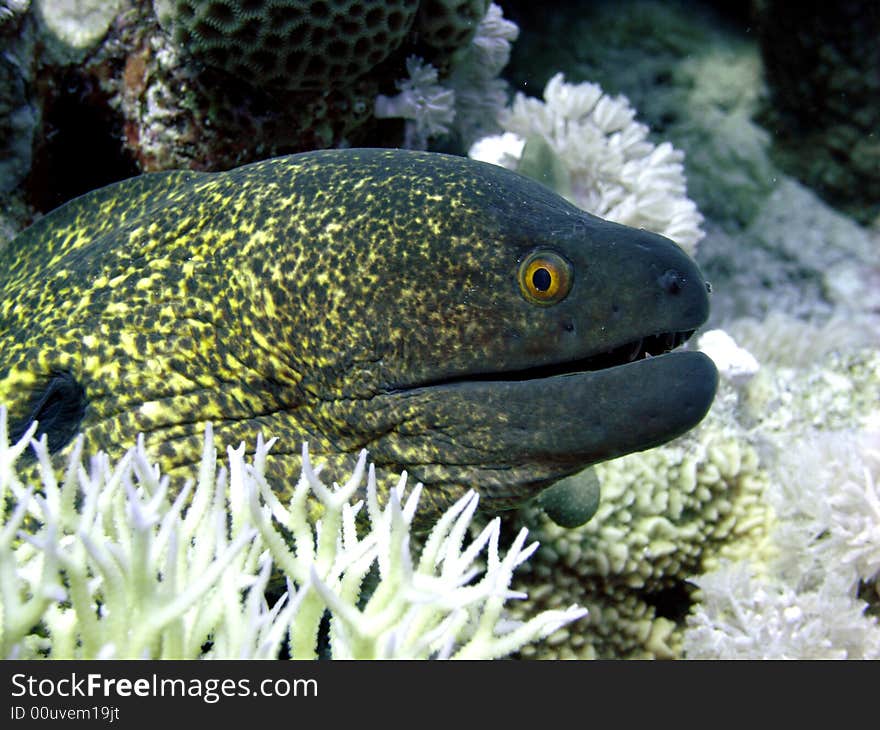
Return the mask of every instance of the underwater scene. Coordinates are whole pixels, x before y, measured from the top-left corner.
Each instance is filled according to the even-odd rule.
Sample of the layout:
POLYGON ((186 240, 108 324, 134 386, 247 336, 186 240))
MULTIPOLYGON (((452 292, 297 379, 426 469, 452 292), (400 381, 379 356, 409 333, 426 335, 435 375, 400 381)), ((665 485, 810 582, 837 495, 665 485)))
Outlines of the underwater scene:
POLYGON ((0 654, 3 658, 590 659, 880 658, 880 5, 870 0, 800 5, 768 0, 568 0, 0 0, 0 654))

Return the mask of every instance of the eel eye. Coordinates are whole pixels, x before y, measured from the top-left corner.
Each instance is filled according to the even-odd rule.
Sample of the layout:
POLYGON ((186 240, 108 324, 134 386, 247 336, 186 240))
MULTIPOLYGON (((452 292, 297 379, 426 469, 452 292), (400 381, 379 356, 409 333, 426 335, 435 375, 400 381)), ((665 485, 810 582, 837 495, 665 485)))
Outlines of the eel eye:
POLYGON ((518 274, 520 290, 527 301, 538 306, 547 306, 555 304, 562 300, 570 291, 572 280, 572 267, 564 258, 553 252, 547 251, 538 251, 528 255, 520 265, 518 274))

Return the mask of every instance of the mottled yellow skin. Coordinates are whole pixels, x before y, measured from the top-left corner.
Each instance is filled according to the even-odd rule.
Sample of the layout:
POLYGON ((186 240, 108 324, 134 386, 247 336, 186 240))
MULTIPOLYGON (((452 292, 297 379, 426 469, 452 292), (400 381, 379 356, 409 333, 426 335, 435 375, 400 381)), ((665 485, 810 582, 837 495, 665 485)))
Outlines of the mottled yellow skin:
MULTIPOLYGON (((634 443, 610 437, 607 427, 589 437, 601 445, 580 448, 579 421, 611 398, 618 370, 648 366, 648 360, 596 373, 522 375, 520 371, 591 356, 645 335, 693 329, 706 317, 705 292, 696 267, 666 239, 600 221, 577 210, 536 183, 502 169, 455 157, 389 150, 322 151, 271 160, 223 173, 168 172, 134 178, 76 199, 34 225, 0 254, 0 401, 8 404, 12 423, 26 424, 53 374, 65 373, 84 389, 84 411, 72 428, 86 437, 86 449, 120 453, 143 431, 148 449, 175 478, 191 474, 206 422, 213 422, 217 447, 255 440, 257 432, 279 437, 267 470, 280 491, 291 488, 298 473, 301 442, 307 440, 316 461, 327 461, 331 474, 349 468, 361 447, 368 448, 381 471, 407 470, 426 483, 426 508, 440 509, 471 485, 483 490, 488 508, 515 505, 551 482, 593 461, 677 435, 700 419, 712 397, 703 389, 682 423, 661 425, 634 443), (576 277, 567 298, 553 307, 537 307, 523 299, 517 280, 518 263, 537 246, 549 246, 572 263, 576 277), (668 264, 696 283, 670 297, 654 282, 668 264), (666 262, 632 267, 633 256, 666 262), (594 374, 608 380, 593 394, 594 374), (520 372, 510 383, 494 374, 520 372)), ((679 368, 669 365, 660 378, 663 392, 679 368)), ((68 452, 71 439, 57 436, 57 459, 68 452)), ((709 371, 695 362, 701 378, 709 371)))

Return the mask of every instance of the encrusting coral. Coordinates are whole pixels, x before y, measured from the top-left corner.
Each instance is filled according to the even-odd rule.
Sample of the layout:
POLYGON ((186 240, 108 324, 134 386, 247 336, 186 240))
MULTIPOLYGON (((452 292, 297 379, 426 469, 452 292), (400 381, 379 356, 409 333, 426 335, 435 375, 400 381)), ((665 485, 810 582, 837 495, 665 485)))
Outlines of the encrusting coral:
POLYGON ((524 648, 523 657, 546 658, 671 658, 681 655, 680 621, 688 603, 688 578, 717 563, 721 556, 760 550, 772 513, 760 498, 767 481, 754 448, 743 441, 732 417, 736 397, 723 383, 713 408, 699 427, 668 445, 591 467, 600 482, 601 501, 595 517, 576 529, 563 529, 538 510, 522 513, 521 520, 540 541, 542 546, 516 582, 517 589, 527 590, 530 598, 513 609, 524 614, 576 601, 590 610, 588 617, 562 629, 545 642, 524 648))
POLYGON ((303 445, 303 473, 288 504, 281 504, 263 475, 272 442, 259 439, 252 459, 246 458, 244 445, 228 449, 228 466, 218 467, 208 428, 198 479, 170 500, 167 480, 148 461, 141 443, 113 465, 102 453, 83 466, 81 442, 60 481, 51 466, 45 441, 31 442, 33 429, 9 446, 5 408, 0 410, 0 655, 9 658, 272 658, 286 646, 292 658, 315 658, 319 649, 319 626, 326 610, 330 615, 329 650, 333 658, 492 658, 503 656, 585 614, 578 608, 545 612, 524 623, 506 620, 506 601, 524 596, 509 589, 514 570, 532 554, 537 544, 526 545, 523 529, 506 552, 499 552, 499 520, 492 521, 472 540, 467 532, 479 498, 470 491, 437 520, 414 561, 409 530, 419 502, 420 484, 407 493, 404 473, 383 507, 378 504, 375 474, 363 452, 351 477, 343 486, 323 484, 303 445), (40 484, 21 483, 15 464, 31 444, 39 464, 40 484), (270 607, 264 595, 275 566, 287 577, 287 592, 270 607), (307 506, 310 496, 320 502, 322 515, 314 518, 307 506), (371 569, 379 575, 372 590, 364 588, 371 569), (353 500, 367 472, 365 499, 353 500))

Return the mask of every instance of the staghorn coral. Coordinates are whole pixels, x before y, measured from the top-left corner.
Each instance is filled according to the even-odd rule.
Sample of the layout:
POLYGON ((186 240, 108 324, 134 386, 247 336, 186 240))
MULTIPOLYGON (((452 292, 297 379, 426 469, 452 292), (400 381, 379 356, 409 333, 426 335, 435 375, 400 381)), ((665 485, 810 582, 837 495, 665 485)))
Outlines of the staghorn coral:
POLYGON ((702 236, 702 218, 695 205, 687 196, 682 153, 666 141, 655 147, 648 139, 648 127, 635 121, 635 111, 624 97, 610 98, 595 83, 569 84, 558 73, 546 85, 543 102, 518 93, 513 104, 500 115, 500 126, 511 136, 479 141, 471 148, 470 156, 515 169, 523 155, 523 146, 536 139, 546 144, 568 173, 568 179, 560 192, 584 210, 613 221, 653 231, 669 237, 691 254, 702 236))
POLYGON ((99 453, 84 467, 81 441, 59 481, 51 465, 45 440, 30 442, 33 428, 9 446, 5 407, 0 412, 0 656, 24 658, 272 658, 287 644, 292 658, 314 658, 318 649, 318 626, 326 609, 330 612, 330 648, 333 658, 414 657, 495 658, 584 615, 581 609, 544 613, 523 624, 504 620, 505 602, 522 596, 508 589, 513 572, 537 547, 525 545, 526 531, 522 530, 506 553, 499 553, 499 521, 490 522, 472 541, 465 538, 479 498, 470 491, 436 522, 414 561, 409 533, 421 489, 406 492, 403 474, 384 507, 378 504, 375 472, 369 468, 365 499, 352 504, 367 469, 364 451, 351 477, 343 486, 323 484, 303 445, 303 472, 289 503, 282 506, 264 477, 264 468, 272 443, 258 439, 253 459, 246 459, 244 445, 227 449, 228 465, 218 467, 209 427, 195 487, 191 481, 171 502, 167 478, 148 462, 142 441, 115 464, 99 453), (21 482, 15 464, 31 442, 40 467, 39 489, 21 482), (263 595, 275 564, 287 577, 287 592, 270 607, 263 595), (321 517, 311 516, 307 507, 310 494, 321 502, 321 517), (373 591, 365 589, 365 578, 372 568, 379 574, 373 591), (357 521, 364 505, 367 519, 357 521))

